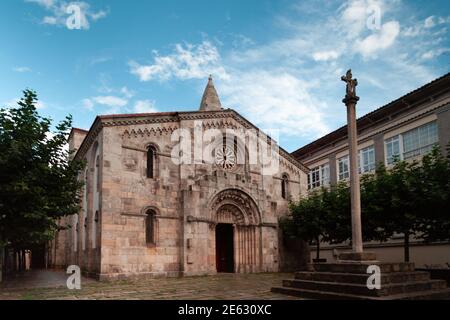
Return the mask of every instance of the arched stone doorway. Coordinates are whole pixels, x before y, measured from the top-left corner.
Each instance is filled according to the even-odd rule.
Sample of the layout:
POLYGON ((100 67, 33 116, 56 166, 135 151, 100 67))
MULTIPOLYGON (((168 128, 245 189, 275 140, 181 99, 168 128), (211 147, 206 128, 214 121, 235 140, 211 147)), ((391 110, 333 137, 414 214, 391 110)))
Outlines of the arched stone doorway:
POLYGON ((258 207, 255 202, 248 194, 241 190, 237 189, 227 189, 217 194, 210 203, 210 220, 215 222, 214 236, 210 238, 214 239, 214 250, 217 272, 234 272, 239 273, 258 272, 261 270, 262 258, 262 244, 260 214, 258 207))

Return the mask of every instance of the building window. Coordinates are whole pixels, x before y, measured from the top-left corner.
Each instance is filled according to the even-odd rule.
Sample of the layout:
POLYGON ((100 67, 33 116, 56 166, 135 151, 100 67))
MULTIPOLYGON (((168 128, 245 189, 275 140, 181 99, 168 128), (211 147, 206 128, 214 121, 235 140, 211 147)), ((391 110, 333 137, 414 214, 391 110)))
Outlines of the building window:
POLYGON ((84 172, 84 180, 83 197, 83 212, 85 216, 87 213, 87 204, 88 186, 88 168, 86 168, 84 172))
POLYGON ((425 154, 432 150, 433 146, 438 142, 438 131, 436 122, 432 122, 409 131, 403 134, 403 159, 407 160, 408 159, 425 154))
POLYGON ((359 154, 359 173, 364 173, 372 171, 375 169, 375 153, 374 146, 370 146, 361 150, 359 154))
POLYGON ((326 165, 319 166, 311 170, 308 176, 308 185, 309 189, 312 189, 317 188, 323 186, 328 186, 330 182, 329 172, 329 164, 324 164, 326 165))
POLYGON ((100 160, 99 155, 97 155, 95 163, 95 167, 96 183, 97 193, 99 189, 100 191, 100 167, 99 169, 100 164, 100 160))
POLYGON ((147 245, 153 245, 156 243, 155 234, 155 227, 156 215, 155 211, 151 210, 146 211, 145 224, 146 241, 147 245))
POLYGON ((393 164, 396 159, 400 159, 401 155, 400 146, 400 138, 398 135, 386 140, 385 140, 386 160, 386 161, 388 165, 393 164))
POLYGON ((399 160, 407 160, 428 153, 438 141, 438 130, 436 121, 427 124, 390 138, 385 140, 386 158, 386 162, 388 165, 393 164, 396 158, 399 160))
POLYGON ((338 180, 344 180, 349 178, 349 157, 348 155, 338 159, 338 180))
POLYGON ((84 218, 84 222, 83 235, 83 240, 82 247, 83 251, 86 250, 86 245, 88 234, 88 227, 87 218, 88 217, 84 218))
MULTIPOLYGON (((84 219, 87 215, 88 209, 88 169, 87 167, 84 173, 84 178, 85 184, 83 192, 83 201, 82 206, 83 210, 82 212, 82 216, 84 219)), ((82 250, 85 250, 86 246, 86 233, 87 233, 86 229, 83 229, 82 248, 82 250)))
POLYGON ((283 199, 288 199, 288 184, 289 180, 287 175, 285 173, 282 177, 281 184, 281 195, 283 199))
POLYGON ((92 236, 92 248, 94 249, 96 248, 97 234, 99 218, 99 213, 100 212, 96 211, 94 216, 92 228, 93 229, 92 236))
MULTIPOLYGON (((78 221, 75 221, 74 236, 74 240, 73 244, 74 252, 77 252, 78 250, 78 236, 79 232, 78 221)), ((76 219, 78 219, 77 215, 76 214, 76 219)))
POLYGON ((149 146, 147 152, 147 178, 149 178, 153 179, 155 174, 155 170, 156 156, 156 150, 153 146, 149 146))

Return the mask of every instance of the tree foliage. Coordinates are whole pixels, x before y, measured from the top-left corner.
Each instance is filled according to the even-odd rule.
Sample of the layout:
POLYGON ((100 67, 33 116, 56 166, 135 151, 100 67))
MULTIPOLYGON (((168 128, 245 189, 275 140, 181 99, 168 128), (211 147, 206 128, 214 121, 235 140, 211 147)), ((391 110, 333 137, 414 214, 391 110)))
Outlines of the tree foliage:
POLYGON ((36 109, 37 97, 36 92, 29 90, 24 90, 24 96, 18 103, 17 107, 0 109, 0 244, 7 245, 16 249, 26 249, 34 245, 44 243, 53 238, 58 228, 57 220, 61 217, 78 213, 80 200, 79 192, 83 184, 77 180, 78 174, 84 165, 81 161, 70 160, 70 154, 66 148, 68 131, 71 127, 72 119, 70 115, 55 126, 55 130, 51 131, 51 119, 39 116, 36 109))
MULTIPOLYGON (((447 152, 447 158, 443 155, 440 148, 436 146, 431 152, 423 157, 421 161, 395 161, 394 166, 388 169, 383 164, 379 165, 374 173, 361 176, 361 197, 363 238, 367 241, 386 241, 394 235, 404 235, 405 261, 409 261, 409 243, 410 235, 429 241, 446 240, 450 239, 450 152, 447 152)), ((351 225, 350 192, 348 185, 342 183, 335 186, 321 189, 295 203, 290 204, 290 215, 282 220, 281 226, 286 235, 309 241, 319 239, 331 243, 341 243, 351 238, 351 225)))

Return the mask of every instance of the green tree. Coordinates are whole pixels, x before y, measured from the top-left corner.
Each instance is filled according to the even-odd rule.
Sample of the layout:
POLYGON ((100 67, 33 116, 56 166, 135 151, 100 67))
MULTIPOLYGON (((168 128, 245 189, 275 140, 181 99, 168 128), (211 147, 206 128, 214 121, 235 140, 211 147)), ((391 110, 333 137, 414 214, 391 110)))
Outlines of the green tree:
POLYGON ((56 130, 51 131, 51 119, 39 116, 36 109, 37 97, 36 92, 29 90, 24 90, 24 96, 18 103, 17 107, 0 109, 0 244, 18 250, 28 249, 36 245, 45 243, 53 238, 58 228, 58 218, 78 213, 80 200, 79 192, 83 184, 77 180, 78 174, 85 164, 79 161, 70 160, 70 154, 65 148, 67 141, 67 136, 72 120, 70 115, 56 125, 56 130))
POLYGON ((392 178, 385 166, 381 163, 373 174, 366 174, 361 177, 361 209, 362 219, 363 237, 365 241, 370 241, 374 240, 382 242, 387 241, 393 234, 390 218, 394 209, 392 206, 392 191, 393 185, 392 178), (388 223, 389 228, 386 227, 386 223, 388 223))
POLYGON ((418 220, 419 216, 418 207, 419 188, 417 172, 418 162, 396 161, 393 167, 389 171, 382 165, 378 167, 375 174, 364 177, 361 182, 362 198, 362 208, 365 219, 365 224, 371 225, 373 234, 368 236, 374 240, 384 241, 395 234, 402 234, 404 241, 404 258, 405 262, 409 261, 409 253, 410 249, 409 240, 411 235, 416 233, 418 225, 418 220))
POLYGON ((421 195, 418 200, 419 204, 419 218, 418 237, 428 241, 440 241, 450 239, 450 144, 447 145, 447 156, 444 156, 440 148, 436 146, 431 152, 423 157, 421 167, 418 168, 417 177, 418 175, 418 192, 421 195))
MULTIPOLYGON (((436 147, 419 162, 400 161, 396 159, 393 168, 387 169, 383 164, 379 165, 374 174, 367 174, 361 177, 361 195, 363 236, 365 241, 386 241, 396 234, 402 234, 404 241, 404 261, 410 261, 410 235, 429 241, 446 240, 450 239, 450 145, 449 143, 447 156, 443 155, 440 148, 436 147)), ((320 241, 325 241, 331 243, 341 243, 351 238, 351 222, 350 191, 348 185, 343 182, 335 186, 313 192, 310 196, 290 205, 290 215, 282 221, 282 227, 286 234, 308 241, 317 241, 317 257, 319 257, 320 241)))
POLYGON ((311 192, 308 197, 302 199, 297 202, 291 203, 289 207, 290 213, 288 217, 280 219, 280 225, 282 229, 287 236, 298 238, 310 242, 315 242, 316 246, 316 259, 320 259, 320 242, 340 243, 349 239, 351 235, 350 208, 350 199, 349 188, 344 184, 340 184, 329 188, 324 188, 311 192))
POLYGON ((344 181, 338 184, 322 190, 321 194, 323 201, 324 219, 323 223, 324 229, 324 233, 323 240, 332 244, 341 243, 351 239, 351 208, 350 191, 349 187, 344 181))
POLYGON ((297 202, 293 202, 289 205, 290 215, 287 217, 280 219, 280 226, 286 236, 301 239, 310 243, 315 241, 316 245, 316 258, 320 259, 320 245, 321 239, 325 234, 324 230, 325 212, 322 205, 322 197, 320 192, 313 192, 306 198, 304 198, 297 202))

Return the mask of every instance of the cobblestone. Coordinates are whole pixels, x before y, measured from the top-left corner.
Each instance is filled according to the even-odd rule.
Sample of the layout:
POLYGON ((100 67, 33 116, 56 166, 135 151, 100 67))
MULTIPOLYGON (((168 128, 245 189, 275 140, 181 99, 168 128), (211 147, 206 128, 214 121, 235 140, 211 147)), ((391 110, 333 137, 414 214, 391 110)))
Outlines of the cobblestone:
POLYGON ((143 280, 129 280, 110 282, 98 282, 91 279, 82 278, 82 290, 70 290, 65 287, 67 276, 63 271, 36 271, 26 276, 7 281, 0 285, 0 300, 16 299, 41 300, 60 300, 93 299, 106 300, 110 299, 117 300, 159 300, 163 299, 184 300, 274 300, 295 299, 295 298, 269 292, 270 288, 281 284, 282 279, 291 278, 291 274, 274 273, 266 274, 220 274, 212 276, 196 277, 170 278, 147 279, 143 280))

